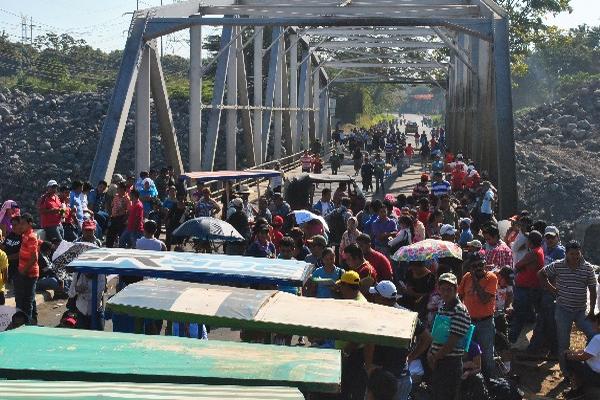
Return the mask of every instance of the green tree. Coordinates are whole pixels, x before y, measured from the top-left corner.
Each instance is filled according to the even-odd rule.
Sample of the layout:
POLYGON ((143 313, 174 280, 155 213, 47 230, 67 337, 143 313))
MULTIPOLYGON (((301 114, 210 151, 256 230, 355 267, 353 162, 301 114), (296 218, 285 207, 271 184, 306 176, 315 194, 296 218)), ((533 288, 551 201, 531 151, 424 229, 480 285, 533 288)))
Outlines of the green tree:
POLYGON ((544 21, 545 17, 549 14, 555 15, 561 12, 570 11, 571 13, 570 0, 497 0, 497 3, 508 11, 510 22, 510 37, 509 37, 512 62, 513 75, 522 76, 527 72, 527 67, 526 59, 532 49, 533 44, 540 41, 546 33, 550 27, 544 21))

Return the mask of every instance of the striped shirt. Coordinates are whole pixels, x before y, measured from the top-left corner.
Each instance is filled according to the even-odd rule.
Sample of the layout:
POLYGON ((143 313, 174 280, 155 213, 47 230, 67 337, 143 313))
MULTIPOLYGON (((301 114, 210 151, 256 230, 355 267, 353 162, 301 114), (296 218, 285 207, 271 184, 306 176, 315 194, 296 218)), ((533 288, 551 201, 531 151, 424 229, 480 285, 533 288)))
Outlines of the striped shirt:
POLYGON ((448 181, 444 180, 443 180, 439 182, 432 182, 432 193, 437 197, 439 197, 445 194, 449 194, 451 190, 451 185, 448 181))
POLYGON ((545 267, 544 270, 547 276, 551 281, 555 279, 555 285, 558 291, 556 300, 557 304, 569 310, 577 311, 586 309, 587 305, 587 288, 596 288, 596 279, 593 266, 583 259, 575 269, 570 268, 567 264, 565 259, 554 262, 545 267))
MULTIPOLYGON (((460 300, 456 299, 456 303, 453 307, 449 307, 445 304, 438 309, 438 315, 450 317, 451 319, 450 333, 458 336, 461 338, 467 334, 471 324, 471 319, 468 311, 465 305, 460 300)), ((464 345, 461 344, 461 340, 460 339, 454 349, 445 356, 448 357, 462 357, 464 353, 464 345)), ((431 353, 435 354, 445 345, 440 343, 431 343, 431 353)))

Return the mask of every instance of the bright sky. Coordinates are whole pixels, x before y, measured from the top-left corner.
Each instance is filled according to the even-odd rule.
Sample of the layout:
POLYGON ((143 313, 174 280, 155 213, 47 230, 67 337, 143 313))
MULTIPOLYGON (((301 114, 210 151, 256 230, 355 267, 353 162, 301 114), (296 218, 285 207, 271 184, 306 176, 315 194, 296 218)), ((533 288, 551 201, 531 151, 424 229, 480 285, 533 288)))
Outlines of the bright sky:
MULTIPOLYGON (((9 34, 12 40, 21 40, 21 14, 28 17, 28 25, 33 17, 33 37, 48 32, 67 33, 75 37, 84 39, 95 48, 100 48, 107 51, 123 48, 131 16, 122 14, 135 10, 137 1, 141 9, 159 5, 162 0, 0 0, 0 31, 4 31, 9 34)), ((590 25, 600 25, 600 0, 572 0, 573 14, 564 13, 556 17, 549 16, 548 21, 557 25, 562 28, 571 28, 583 23, 590 25)), ((173 53, 185 56, 189 53, 188 46, 185 40, 189 37, 187 31, 183 31, 163 39, 165 54, 173 53)), ((170 4, 175 0, 163 0, 164 4, 170 4)))

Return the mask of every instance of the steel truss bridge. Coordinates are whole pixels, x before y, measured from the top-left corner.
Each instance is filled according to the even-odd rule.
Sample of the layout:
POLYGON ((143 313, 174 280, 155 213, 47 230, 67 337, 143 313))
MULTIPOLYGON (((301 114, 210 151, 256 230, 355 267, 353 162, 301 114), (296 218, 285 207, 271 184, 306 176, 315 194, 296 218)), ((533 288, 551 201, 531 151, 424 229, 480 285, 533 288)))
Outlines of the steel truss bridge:
POLYGON ((275 160, 306 148, 314 138, 328 144, 330 136, 329 94, 331 86, 347 82, 417 84, 434 85, 445 90, 447 142, 452 151, 461 151, 476 161, 481 169, 489 172, 499 191, 501 217, 513 213, 517 204, 508 32, 509 24, 506 12, 492 0, 193 0, 134 12, 122 61, 90 176, 92 182, 109 178, 113 173, 130 107, 135 95, 135 167, 138 172, 150 167, 150 101, 152 97, 167 160, 180 174, 184 169, 173 122, 161 61, 157 51, 157 38, 182 30, 189 30, 190 56, 189 149, 187 171, 213 170, 222 113, 225 113, 225 134, 227 169, 236 170, 236 137, 240 121, 246 158, 256 166, 266 162, 270 140, 273 150, 268 159, 275 160), (219 51, 211 62, 202 61, 202 27, 222 27, 219 51), (203 104, 201 96, 203 76, 215 66, 213 99, 210 104, 203 104), (251 71, 245 65, 244 49, 253 43, 253 67, 251 71), (203 111, 209 114, 207 127, 201 125, 203 111), (253 99, 249 98, 248 81, 253 83, 253 99), (439 61, 439 51, 449 52, 445 60, 439 61))

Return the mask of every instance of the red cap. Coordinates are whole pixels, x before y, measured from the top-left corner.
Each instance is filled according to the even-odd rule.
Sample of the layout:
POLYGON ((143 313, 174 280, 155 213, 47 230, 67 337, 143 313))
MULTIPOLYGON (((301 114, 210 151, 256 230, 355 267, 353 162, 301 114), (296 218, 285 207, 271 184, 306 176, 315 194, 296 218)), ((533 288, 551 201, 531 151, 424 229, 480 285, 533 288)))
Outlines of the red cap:
POLYGON ((279 226, 283 225, 283 218, 280 216, 278 215, 273 218, 273 226, 279 226))
POLYGON ((95 230, 96 228, 96 224, 94 220, 88 219, 83 222, 82 227, 83 230, 95 230))

